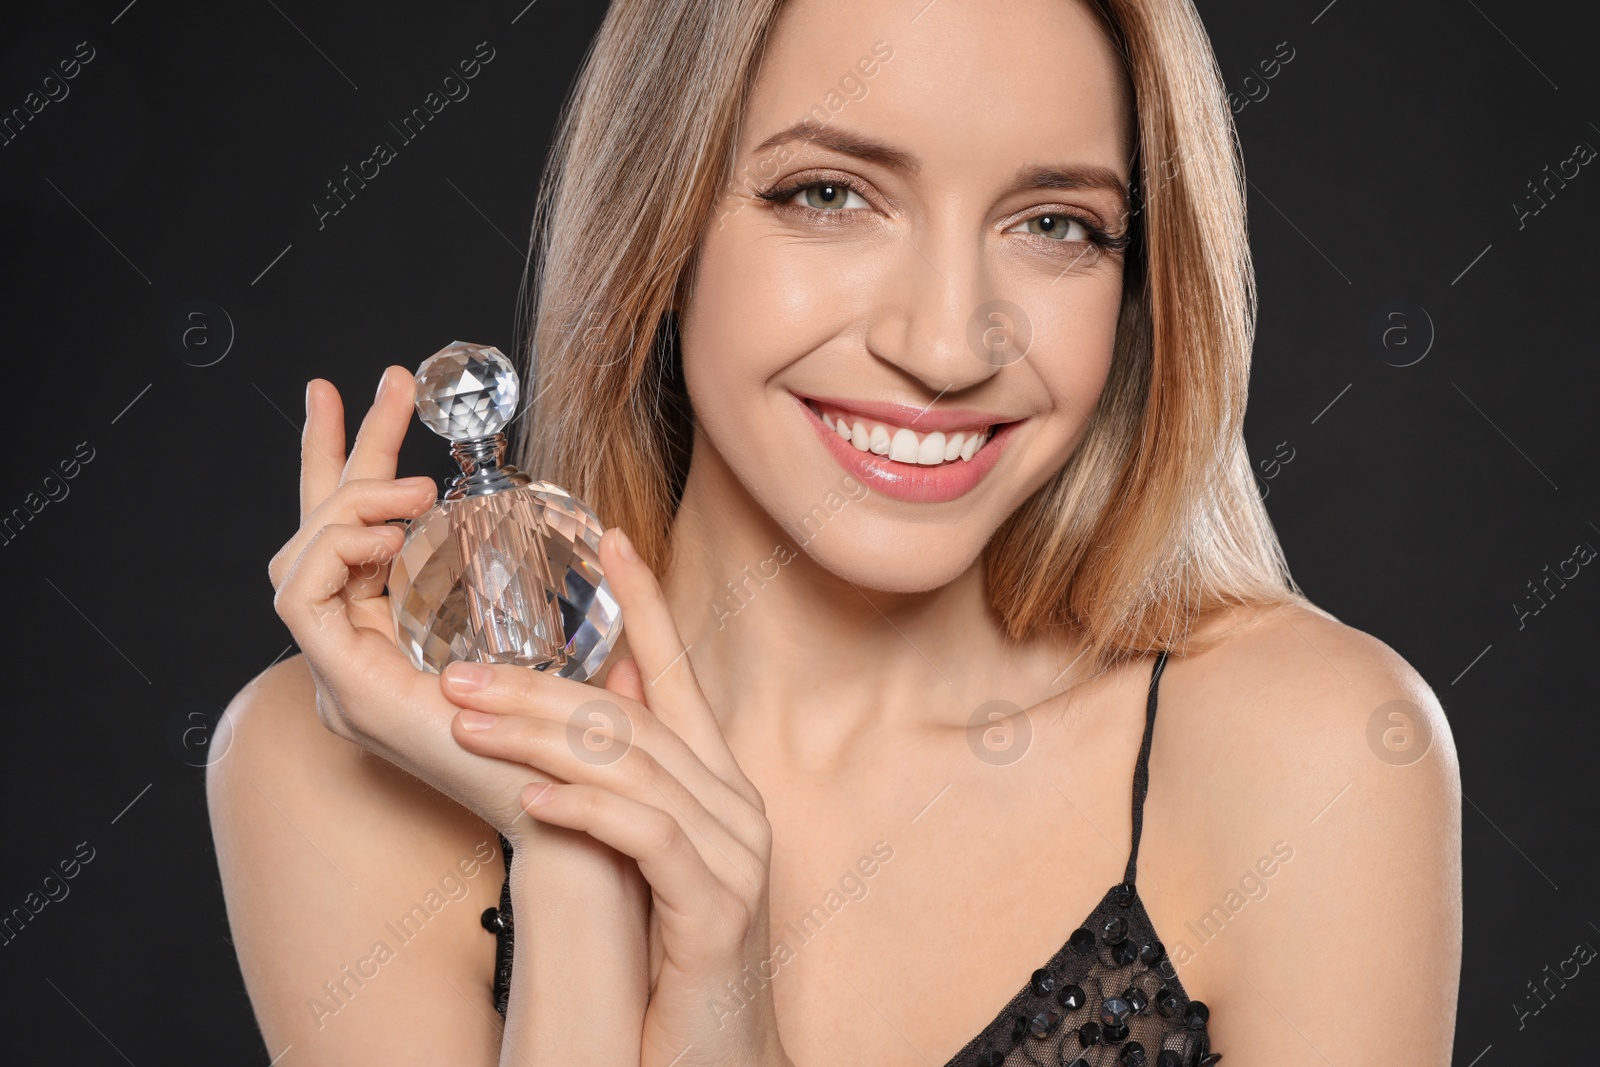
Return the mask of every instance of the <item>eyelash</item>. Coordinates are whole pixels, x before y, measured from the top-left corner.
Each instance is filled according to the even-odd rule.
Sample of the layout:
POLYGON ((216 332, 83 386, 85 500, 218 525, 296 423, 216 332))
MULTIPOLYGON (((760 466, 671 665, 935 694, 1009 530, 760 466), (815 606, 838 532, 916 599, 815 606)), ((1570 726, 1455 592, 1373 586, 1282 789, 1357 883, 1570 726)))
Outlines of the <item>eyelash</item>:
MULTIPOLYGON (((829 186, 862 195, 860 189, 848 181, 828 178, 796 182, 772 188, 757 194, 762 199, 779 206, 792 208, 814 215, 843 214, 842 210, 828 210, 787 203, 799 193, 812 188, 829 186)), ((1082 225, 1088 234, 1089 242, 1108 252, 1121 253, 1129 247, 1132 238, 1126 233, 1115 237, 1090 218, 1078 213, 1067 211, 1056 211, 1021 220, 1018 224, 1049 217, 1069 219, 1082 225)), ((1064 245, 1076 243, 1049 238, 1038 234, 1030 234, 1052 243, 1064 245)))

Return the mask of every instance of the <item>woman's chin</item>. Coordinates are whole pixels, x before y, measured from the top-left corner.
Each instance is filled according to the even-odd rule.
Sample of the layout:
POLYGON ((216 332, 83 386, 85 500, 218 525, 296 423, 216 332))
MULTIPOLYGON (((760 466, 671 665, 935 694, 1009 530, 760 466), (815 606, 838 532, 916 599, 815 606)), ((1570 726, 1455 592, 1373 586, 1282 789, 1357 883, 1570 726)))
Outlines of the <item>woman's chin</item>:
POLYGON ((969 549, 947 537, 936 539, 925 535, 897 539, 888 543, 868 540, 844 544, 845 537, 819 537, 799 547, 816 566, 868 594, 919 594, 937 590, 953 582, 970 569, 981 551, 981 543, 969 549))

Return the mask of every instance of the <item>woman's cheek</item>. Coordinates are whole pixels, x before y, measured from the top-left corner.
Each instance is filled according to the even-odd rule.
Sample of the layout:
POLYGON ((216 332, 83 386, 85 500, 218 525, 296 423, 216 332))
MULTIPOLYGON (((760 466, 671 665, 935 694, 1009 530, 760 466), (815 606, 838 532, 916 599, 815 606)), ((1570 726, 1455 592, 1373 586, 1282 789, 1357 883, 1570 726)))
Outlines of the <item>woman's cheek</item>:
POLYGON ((714 417, 708 406, 739 403, 754 418, 766 385, 777 374, 848 336, 867 313, 882 274, 881 257, 850 254, 850 244, 825 238, 804 238, 775 230, 761 207, 748 207, 727 219, 724 225, 707 227, 692 296, 679 321, 686 380, 703 424, 714 417))
POLYGON ((1075 287, 1064 291, 1059 287, 1040 294, 1035 298, 1034 346, 1029 355, 1035 372, 1043 378, 1053 393, 1067 399, 1056 404, 1078 422, 1091 413, 1110 375, 1121 305, 1121 274, 1109 272, 1102 278, 1080 279, 1075 287))

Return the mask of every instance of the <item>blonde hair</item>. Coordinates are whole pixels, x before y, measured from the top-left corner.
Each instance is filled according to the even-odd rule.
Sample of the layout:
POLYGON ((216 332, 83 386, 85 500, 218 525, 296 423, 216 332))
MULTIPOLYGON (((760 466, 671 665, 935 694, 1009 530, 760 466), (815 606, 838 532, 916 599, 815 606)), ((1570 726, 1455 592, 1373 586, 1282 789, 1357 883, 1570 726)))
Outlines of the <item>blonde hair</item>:
MULTIPOLYGON (((1255 319, 1255 286, 1246 231, 1242 171, 1224 88, 1207 36, 1190 0, 1084 0, 1123 57, 1136 119, 1134 240, 1125 260, 1123 301, 1110 374, 1088 430, 1064 468, 1002 523, 983 552, 989 600, 1011 639, 1058 627, 1078 636, 1095 671, 1149 651, 1206 648, 1195 632, 1235 608, 1303 604, 1253 480, 1242 432, 1255 319)), ((783 0, 613 0, 563 110, 534 215, 533 327, 522 355, 535 432, 517 439, 514 462, 577 493, 610 525, 623 526, 657 574, 671 561, 670 527, 686 478, 693 430, 679 356, 675 313, 693 280, 698 240, 733 173, 743 108, 783 0)))

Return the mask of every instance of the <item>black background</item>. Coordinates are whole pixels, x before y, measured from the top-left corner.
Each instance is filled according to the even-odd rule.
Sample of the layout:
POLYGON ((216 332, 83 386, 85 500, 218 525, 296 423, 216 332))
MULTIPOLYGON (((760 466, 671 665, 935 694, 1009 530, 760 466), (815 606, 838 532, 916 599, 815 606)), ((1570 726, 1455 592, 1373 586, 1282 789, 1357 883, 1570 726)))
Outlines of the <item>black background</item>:
MULTIPOLYGON (((273 612, 265 562, 294 529, 303 383, 322 375, 363 411, 384 364, 412 364, 456 337, 511 347, 535 186, 559 104, 605 10, 598 1, 314 6, 301 0, 175 5, 114 0, 11 13, 0 50, 0 109, 10 110, 85 39, 97 55, 0 155, 0 217, 7 266, 0 515, 20 506, 85 441, 94 456, 0 551, 9 659, 1 912, 10 912, 85 840, 95 857, 0 953, 7 1019, 0 1046, 69 1063, 266 1062, 229 940, 199 769, 206 726, 246 680, 288 652, 289 634, 273 612), (470 88, 320 230, 311 204, 378 140, 484 40, 496 51, 470 88), (175 343, 175 321, 204 327, 175 343)), ((1463 767, 1466 913, 1456 1064, 1489 1067, 1578 1054, 1600 977, 1584 971, 1520 1029, 1515 1004, 1533 1005, 1525 985, 1599 937, 1593 649, 1600 578, 1585 568, 1535 616, 1527 586, 1600 537, 1594 450, 1597 173, 1587 166, 1535 216, 1526 184, 1600 138, 1594 16, 1587 5, 1474 0, 1209 0, 1201 5, 1229 87, 1249 102, 1238 113, 1262 306, 1247 437, 1295 575, 1315 603, 1393 646, 1434 686, 1450 718, 1463 767), (1259 68, 1283 43, 1295 54, 1267 81, 1259 68)), ((1396 1029, 1425 1004, 1371 1002, 1359 987, 1337 1006, 1357 1025, 1396 1029)), ((411 434, 401 472, 445 475, 443 450, 411 434)))

